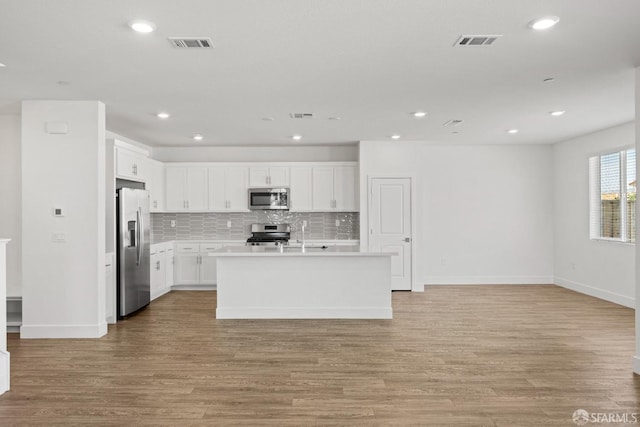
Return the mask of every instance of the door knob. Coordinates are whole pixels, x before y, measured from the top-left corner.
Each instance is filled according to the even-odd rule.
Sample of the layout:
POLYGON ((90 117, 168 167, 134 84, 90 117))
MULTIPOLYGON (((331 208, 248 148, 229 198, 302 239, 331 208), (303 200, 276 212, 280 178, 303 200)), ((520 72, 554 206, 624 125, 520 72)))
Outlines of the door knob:
POLYGON ((409 237, 407 237, 405 238, 404 239, 405 242, 410 242, 411 240, 411 238, 409 237))

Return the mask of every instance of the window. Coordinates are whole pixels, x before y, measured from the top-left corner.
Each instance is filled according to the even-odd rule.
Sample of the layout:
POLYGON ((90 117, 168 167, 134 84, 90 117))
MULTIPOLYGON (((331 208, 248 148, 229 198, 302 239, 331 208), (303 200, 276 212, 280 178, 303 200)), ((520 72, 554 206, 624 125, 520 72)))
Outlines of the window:
POLYGON ((635 242, 636 232, 635 222, 636 210, 636 156, 635 149, 628 149, 589 158, 590 194, 590 239, 606 239, 624 242, 635 242))

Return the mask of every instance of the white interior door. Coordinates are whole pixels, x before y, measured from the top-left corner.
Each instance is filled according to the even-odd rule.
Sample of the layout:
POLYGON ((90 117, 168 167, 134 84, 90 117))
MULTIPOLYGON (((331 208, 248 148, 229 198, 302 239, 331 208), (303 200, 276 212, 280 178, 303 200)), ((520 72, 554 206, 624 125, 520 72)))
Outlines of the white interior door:
POLYGON ((392 290, 411 290, 411 256, 412 246, 411 241, 412 237, 411 222, 411 178, 372 178, 370 182, 370 227, 369 250, 381 252, 394 252, 398 254, 392 257, 392 290))

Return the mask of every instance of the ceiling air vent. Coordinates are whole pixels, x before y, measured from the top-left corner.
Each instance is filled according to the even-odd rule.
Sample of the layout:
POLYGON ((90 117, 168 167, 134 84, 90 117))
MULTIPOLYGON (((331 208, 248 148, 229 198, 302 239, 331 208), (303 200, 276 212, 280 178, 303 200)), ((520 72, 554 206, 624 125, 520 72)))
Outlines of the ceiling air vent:
POLYGON ((290 117, 296 119, 309 119, 313 118, 313 114, 311 113, 290 113, 290 117))
POLYGON ((187 49, 196 48, 214 48, 211 38, 201 37, 186 38, 174 37, 169 37, 168 39, 174 47, 179 48, 189 48, 187 49))
POLYGON ((454 127, 459 125, 464 121, 460 119, 453 119, 443 123, 443 126, 448 127, 454 127))
POLYGON ((493 44, 498 38, 502 37, 502 35, 461 35, 455 43, 453 47, 482 46, 489 46, 493 44))

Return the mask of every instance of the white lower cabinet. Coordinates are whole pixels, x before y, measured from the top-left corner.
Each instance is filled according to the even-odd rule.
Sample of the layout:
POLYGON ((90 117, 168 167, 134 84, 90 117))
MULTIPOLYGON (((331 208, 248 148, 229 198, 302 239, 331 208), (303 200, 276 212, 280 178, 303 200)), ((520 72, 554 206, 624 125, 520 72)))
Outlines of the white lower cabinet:
POLYGON ((222 248, 224 244, 218 243, 208 243, 200 244, 180 243, 176 245, 175 285, 204 285, 208 286, 216 284, 216 258, 208 256, 211 251, 222 248))
POLYGON ((150 262, 150 285, 151 301, 170 291, 173 280, 173 251, 172 244, 168 243, 159 244, 151 245, 150 262), (171 272, 169 277, 169 271, 171 272))

